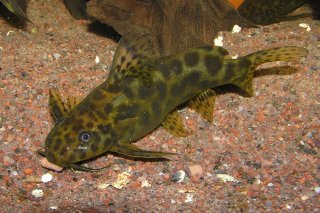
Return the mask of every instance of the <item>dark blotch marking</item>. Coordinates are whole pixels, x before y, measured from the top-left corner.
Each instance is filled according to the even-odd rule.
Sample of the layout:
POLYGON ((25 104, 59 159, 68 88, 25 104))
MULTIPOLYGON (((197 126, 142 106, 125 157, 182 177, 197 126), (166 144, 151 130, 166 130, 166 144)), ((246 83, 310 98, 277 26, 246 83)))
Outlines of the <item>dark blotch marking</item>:
POLYGON ((119 85, 120 84, 115 83, 110 85, 109 84, 109 88, 108 92, 115 93, 119 92, 121 89, 119 85))
POLYGON ((117 109, 118 112, 116 118, 117 121, 122 120, 129 118, 137 117, 136 116, 138 109, 138 105, 136 104, 128 105, 122 104, 124 105, 120 105, 117 109))
POLYGON ((139 87, 138 93, 140 98, 144 99, 149 97, 153 95, 151 94, 154 94, 154 89, 151 87, 147 87, 141 86, 143 87, 139 87))
POLYGON ((189 52, 185 54, 184 57, 184 58, 186 65, 192 67, 197 65, 199 61, 199 56, 198 52, 189 52))
POLYGON ((106 120, 107 118, 107 114, 102 111, 98 110, 100 111, 96 111, 97 117, 101 120, 106 120))
POLYGON ((182 71, 182 65, 181 61, 177 59, 173 59, 170 63, 170 65, 172 69, 176 74, 180 74, 182 71))
POLYGON ((124 87, 123 91, 124 89, 124 95, 128 97, 129 98, 133 98, 133 92, 130 87, 124 87))
POLYGON ((150 122, 150 116, 149 112, 145 111, 141 113, 141 122, 144 124, 149 124, 150 122))
POLYGON ((179 82, 175 84, 171 87, 170 92, 173 96, 177 96, 183 94, 185 86, 185 84, 180 82, 179 82))
POLYGON ((192 71, 191 73, 185 76, 181 83, 186 86, 191 87, 189 86, 194 86, 194 84, 198 85, 199 83, 199 81, 201 77, 201 72, 197 71, 192 71))
POLYGON ((227 82, 234 76, 236 67, 234 66, 237 64, 233 63, 228 63, 226 66, 225 71, 225 75, 223 79, 224 79, 224 82, 227 82))
POLYGON ((105 105, 104 110, 106 114, 110 114, 112 112, 113 108, 112 104, 109 103, 105 105))
POLYGON ((126 68, 130 67, 132 64, 132 62, 130 61, 126 64, 126 68))
MULTIPOLYGON (((127 49, 129 49, 129 52, 134 53, 138 52, 137 51, 137 49, 135 45, 133 45, 127 49)), ((133 54, 133 58, 135 58, 135 55, 137 54, 133 54)))
MULTIPOLYGON (((88 111, 87 108, 88 107, 82 107, 77 111, 77 115, 73 115, 72 120, 77 120, 77 118, 79 115, 83 115, 84 114, 88 111)), ((82 123, 82 120, 81 121, 82 123)))
POLYGON ((98 148, 99 148, 97 143, 92 143, 91 145, 91 149, 95 154, 98 150, 98 148))
POLYGON ((93 124, 90 120, 87 124, 87 128, 90 129, 94 128, 93 127, 93 124))
POLYGON ((93 98, 96 100, 100 100, 105 98, 105 96, 102 91, 98 90, 96 90, 93 94, 93 98))
POLYGON ((222 65, 222 60, 217 56, 210 55, 206 55, 204 61, 205 59, 205 65, 210 74, 215 75, 222 69, 223 63, 222 65))
POLYGON ((228 51, 226 49, 219 47, 221 48, 218 48, 220 54, 224 55, 228 55, 228 51))
POLYGON ((239 69, 248 69, 251 64, 251 61, 249 59, 245 58, 241 58, 239 62, 238 63, 239 69))
POLYGON ((70 134, 71 133, 66 133, 64 136, 65 141, 68 141, 66 142, 71 141, 70 134))
POLYGON ((119 65, 116 66, 116 71, 118 71, 119 72, 121 68, 121 66, 119 65))
POLYGON ((127 58, 124 56, 122 56, 120 60, 122 64, 125 60, 127 58))
POLYGON ((54 143, 53 149, 54 151, 58 151, 62 143, 62 140, 59 138, 57 138, 54 143))
POLYGON ((104 125, 100 124, 98 127, 100 131, 104 134, 109 134, 111 131, 111 125, 110 124, 104 125))
POLYGON ((169 77, 171 73, 171 69, 170 68, 167 64, 163 62, 159 62, 157 66, 158 68, 166 79, 167 78, 169 77))
POLYGON ((67 150, 68 152, 67 147, 63 147, 60 152, 60 155, 64 156, 67 152, 67 150))
POLYGON ((186 87, 195 86, 199 86, 200 81, 201 73, 197 71, 193 71, 193 72, 184 77, 182 81, 177 83, 171 87, 170 93, 174 96, 178 96, 184 94, 186 87))
POLYGON ((80 159, 81 160, 82 160, 86 159, 87 155, 88 154, 84 151, 86 150, 82 150, 79 155, 80 159))
POLYGON ((156 88, 159 93, 159 97, 161 100, 165 98, 167 94, 167 86, 162 81, 158 81, 156 84, 156 88))
POLYGON ((81 119, 79 119, 75 121, 74 124, 73 128, 71 128, 75 131, 79 131, 82 130, 84 126, 83 125, 83 120, 81 119))
POLYGON ((67 119, 64 121, 64 124, 67 128, 71 123, 71 119, 67 119))
POLYGON ((90 120, 97 121, 98 120, 96 115, 95 114, 92 110, 88 110, 87 113, 90 118, 90 120))
POLYGON ((161 106, 160 101, 161 100, 157 99, 155 100, 151 103, 151 105, 152 111, 154 115, 156 118, 160 116, 161 114, 161 106))
POLYGON ((111 134, 111 138, 108 138, 103 141, 103 143, 101 143, 97 146, 99 146, 98 148, 106 151, 114 144, 117 138, 117 136, 112 130, 111 134))

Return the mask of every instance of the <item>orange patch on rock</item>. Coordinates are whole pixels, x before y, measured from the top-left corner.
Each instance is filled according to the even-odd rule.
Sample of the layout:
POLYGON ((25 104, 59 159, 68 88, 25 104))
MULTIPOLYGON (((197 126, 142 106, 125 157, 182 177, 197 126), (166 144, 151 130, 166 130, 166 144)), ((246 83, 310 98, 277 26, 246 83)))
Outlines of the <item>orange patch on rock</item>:
POLYGON ((229 1, 235 9, 239 9, 237 8, 246 0, 229 0, 229 1))

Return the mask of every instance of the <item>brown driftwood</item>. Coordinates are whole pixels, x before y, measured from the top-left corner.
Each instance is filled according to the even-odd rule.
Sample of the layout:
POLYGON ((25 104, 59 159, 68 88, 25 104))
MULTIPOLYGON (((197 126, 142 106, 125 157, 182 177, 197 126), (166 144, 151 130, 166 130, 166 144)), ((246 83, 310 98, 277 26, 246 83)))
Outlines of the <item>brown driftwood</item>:
POLYGON ((134 0, 92 0, 87 3, 88 13, 100 21, 112 27, 122 35, 130 31, 134 31, 148 33, 152 35, 159 45, 161 54, 165 55, 180 51, 186 50, 193 47, 205 45, 212 45, 214 38, 219 31, 226 30, 231 30, 235 23, 243 27, 248 26, 255 26, 239 16, 230 3, 226 0, 134 0))

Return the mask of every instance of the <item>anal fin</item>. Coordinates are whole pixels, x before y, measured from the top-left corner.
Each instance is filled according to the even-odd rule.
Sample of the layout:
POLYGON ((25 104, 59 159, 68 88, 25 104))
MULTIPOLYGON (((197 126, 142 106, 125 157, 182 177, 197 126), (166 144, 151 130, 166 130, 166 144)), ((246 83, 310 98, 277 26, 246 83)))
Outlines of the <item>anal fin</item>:
POLYGON ((190 134, 189 133, 184 126, 183 122, 181 117, 177 111, 172 111, 167 115, 165 119, 162 123, 162 126, 167 130, 173 135, 179 137, 185 137, 190 134))
POLYGON ((193 109, 197 112, 204 118, 208 121, 211 122, 213 121, 213 114, 215 101, 215 97, 216 93, 211 89, 209 89, 204 92, 190 100, 189 105, 189 107, 193 109))
POLYGON ((253 82, 254 72, 256 68, 257 67, 254 66, 250 67, 248 72, 245 78, 241 81, 236 81, 232 83, 244 91, 248 97, 252 97, 253 95, 253 82))

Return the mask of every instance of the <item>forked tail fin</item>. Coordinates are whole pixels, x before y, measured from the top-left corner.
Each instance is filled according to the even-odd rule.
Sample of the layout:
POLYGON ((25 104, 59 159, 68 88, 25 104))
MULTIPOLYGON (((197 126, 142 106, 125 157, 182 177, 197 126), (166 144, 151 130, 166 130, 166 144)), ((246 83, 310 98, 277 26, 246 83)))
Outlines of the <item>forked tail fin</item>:
POLYGON ((246 92, 249 96, 253 96, 252 81, 254 74, 254 72, 257 66, 267 62, 284 61, 292 61, 297 60, 307 55, 307 51, 304 47, 290 46, 285 46, 283 47, 275 48, 264 50, 257 52, 253 53, 238 59, 240 67, 243 69, 241 74, 237 77, 236 77, 232 83, 238 86, 246 92), (249 64, 249 67, 244 68, 241 64, 249 64))

